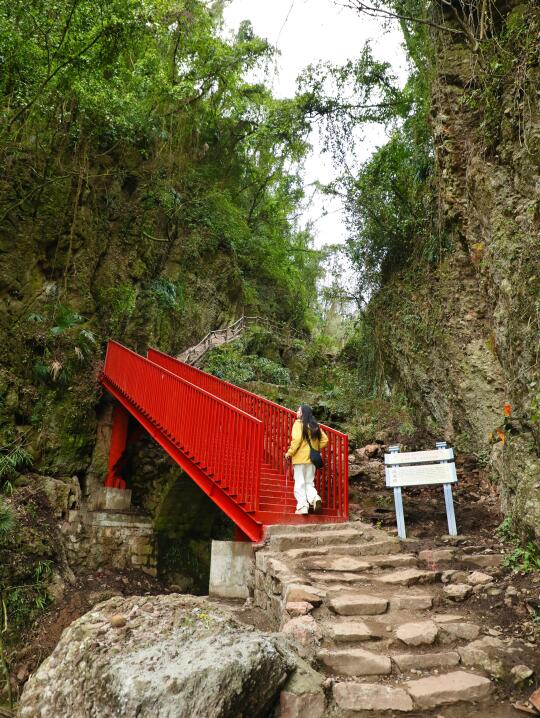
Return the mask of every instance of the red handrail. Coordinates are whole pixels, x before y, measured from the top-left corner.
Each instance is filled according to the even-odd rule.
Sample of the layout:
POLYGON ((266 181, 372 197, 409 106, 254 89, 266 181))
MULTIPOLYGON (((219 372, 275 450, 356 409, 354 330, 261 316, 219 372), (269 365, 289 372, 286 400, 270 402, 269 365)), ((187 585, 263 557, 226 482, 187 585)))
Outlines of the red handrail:
POLYGON ((108 345, 103 376, 164 434, 179 449, 207 475, 248 511, 257 511, 259 502, 263 436, 262 421, 197 385, 117 343, 111 341, 108 345))
MULTIPOLYGON (((290 442, 292 426, 296 418, 295 412, 158 351, 150 348, 147 354, 149 360, 232 405, 259 419, 263 425, 263 460, 281 473, 284 469, 284 455, 290 442)), ((335 511, 337 517, 348 518, 348 436, 332 428, 322 425, 329 439, 328 447, 324 451, 324 468, 317 472, 316 485, 324 506, 335 511)))

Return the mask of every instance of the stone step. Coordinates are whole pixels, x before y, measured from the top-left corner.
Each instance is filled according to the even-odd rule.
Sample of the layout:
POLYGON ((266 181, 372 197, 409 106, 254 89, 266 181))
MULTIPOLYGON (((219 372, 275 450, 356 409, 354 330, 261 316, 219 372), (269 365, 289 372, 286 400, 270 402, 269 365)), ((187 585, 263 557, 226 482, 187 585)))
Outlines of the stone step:
POLYGON ((366 615, 376 615, 385 613, 388 608, 389 602, 387 598, 380 597, 369 594, 350 592, 334 594, 328 602, 329 608, 338 614, 347 616, 366 615))
POLYGON ((417 567, 418 563, 417 558, 412 554, 392 554, 388 555, 374 555, 369 557, 369 561, 372 566, 376 566, 382 568, 396 568, 417 567))
POLYGON ((359 707, 364 711, 374 711, 378 713, 386 711, 410 713, 417 715, 417 710, 427 710, 441 706, 462 702, 472 702, 483 701, 490 697, 493 687, 489 679, 463 671, 454 672, 406 682, 401 686, 397 686, 375 683, 347 681, 334 683, 332 691, 333 698, 338 707, 345 711, 358 711, 359 707))
POLYGON ((326 592, 316 587, 311 586, 298 583, 288 583, 283 588, 285 603, 291 603, 306 602, 314 606, 320 605, 326 596, 326 592))
POLYGON ((390 539, 383 541, 368 541, 366 538, 364 543, 352 544, 319 545, 312 547, 295 547, 283 550, 284 555, 292 559, 299 559, 317 556, 369 556, 371 561, 371 555, 385 555, 395 554, 396 550, 399 550, 399 542, 395 539, 390 539))
POLYGON ((396 637, 403 643, 409 646, 432 645, 435 641, 439 631, 439 626, 433 621, 429 619, 428 620, 404 623, 398 626, 395 631, 396 637))
POLYGON ((345 528, 349 530, 355 530, 358 536, 362 536, 366 534, 378 533, 378 531, 373 529, 370 525, 359 522, 337 522, 334 523, 299 525, 276 524, 267 526, 265 532, 265 537, 270 538, 285 535, 289 535, 293 534, 298 535, 309 534, 309 535, 342 530, 345 528))
POLYGON ((464 640, 467 641, 473 641, 477 639, 480 633, 480 626, 471 622, 452 622, 439 623, 439 630, 438 639, 441 644, 452 644, 458 641, 464 640))
POLYGON ((388 711, 411 712, 414 708, 412 699, 403 688, 396 687, 374 683, 338 682, 333 685, 332 693, 333 698, 338 707, 345 711, 357 711, 360 705, 363 711, 377 711, 377 713, 388 711))
POLYGON ((325 546, 346 544, 350 544, 363 541, 357 530, 344 528, 346 529, 321 532, 299 533, 290 533, 273 536, 271 537, 269 546, 271 551, 284 551, 297 548, 314 548, 318 546, 325 546))
POLYGON ((418 584, 424 584, 433 583, 439 580, 441 575, 440 572, 415 569, 416 568, 407 568, 389 573, 385 573, 377 576, 374 576, 372 580, 378 583, 383 583, 389 585, 395 585, 410 586, 418 584))
POLYGON ((453 560, 456 556, 457 550, 453 548, 434 548, 420 551, 418 555, 419 560, 425 562, 428 566, 434 564, 436 565, 442 562, 448 562, 453 560))
POLYGON ((451 584, 444 586, 443 591, 447 598, 452 601, 457 602, 462 602, 472 594, 472 586, 468 584, 457 583, 455 584, 451 584))
POLYGON ((308 575, 311 581, 319 583, 343 583, 345 584, 362 582, 365 584, 369 582, 366 579, 365 575, 354 573, 341 572, 337 573, 333 572, 321 572, 315 571, 313 572, 309 572, 308 575))
POLYGON ((345 649, 324 649, 318 652, 317 657, 320 662, 331 672, 339 675, 356 676, 379 675, 387 675, 391 673, 392 667, 390 658, 388 656, 375 653, 359 648, 349 648, 345 649))
POLYGON ((336 643, 356 643, 380 639, 389 635, 384 625, 375 622, 365 621, 342 621, 327 624, 323 626, 324 632, 327 635, 336 643))
MULTIPOLYGON (((416 648, 424 650, 431 645, 435 651, 435 644, 444 652, 444 647, 457 646, 463 642, 475 641, 480 634, 480 627, 473 623, 461 621, 437 621, 430 617, 423 620, 417 620, 415 613, 409 613, 408 620, 400 621, 399 614, 392 613, 372 614, 373 618, 364 620, 355 620, 351 617, 337 615, 333 620, 324 622, 323 630, 325 637, 336 643, 355 643, 374 640, 389 639, 389 645, 416 648)), ((467 643, 463 649, 467 650, 467 643)))
POLYGON ((404 594, 396 594, 391 597, 391 608, 397 610, 426 610, 431 608, 433 604, 433 598, 430 594, 424 593, 418 593, 408 592, 404 594))
POLYGON ((391 658, 401 672, 405 672, 413 670, 423 670, 442 667, 447 668, 453 667, 459 665, 460 661, 460 657, 458 653, 454 651, 436 651, 434 652, 393 654, 391 658))
POLYGON ((416 557, 411 554, 369 555, 363 560, 358 557, 328 554, 323 556, 312 556, 305 559, 300 562, 301 567, 308 570, 318 570, 335 572, 340 571, 349 572, 366 571, 372 568, 401 568, 416 567, 418 563, 416 557))
POLYGON ((417 707, 425 710, 449 704, 460 702, 480 701, 489 698, 494 686, 488 678, 464 671, 456 671, 451 673, 437 675, 406 682, 403 686, 417 707))
POLYGON ((303 568, 309 570, 335 572, 351 572, 367 570, 371 568, 372 563, 348 556, 329 556, 327 557, 311 558, 301 564, 303 568))

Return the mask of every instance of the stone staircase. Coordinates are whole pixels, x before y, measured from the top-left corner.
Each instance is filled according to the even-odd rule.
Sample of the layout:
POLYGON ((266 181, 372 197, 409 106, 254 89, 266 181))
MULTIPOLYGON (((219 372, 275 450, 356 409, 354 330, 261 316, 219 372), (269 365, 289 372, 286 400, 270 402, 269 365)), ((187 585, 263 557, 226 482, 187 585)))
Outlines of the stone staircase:
MULTIPOLYGON (((327 677, 325 702, 310 717, 349 715, 441 715, 441 710, 458 710, 452 716, 472 715, 466 706, 479 703, 483 711, 473 715, 494 716, 493 707, 501 705, 492 676, 499 677, 526 662, 528 647, 523 642, 502 640, 482 622, 469 605, 471 596, 491 590, 501 555, 476 553, 474 547, 460 547, 458 537, 454 546, 420 552, 415 540, 401 541, 364 523, 352 522, 346 525, 294 526, 271 526, 265 544, 256 553, 255 604, 272 615, 277 628, 295 638, 299 653, 327 677)), ((291 712, 289 700, 287 716, 302 716, 301 710, 291 712)))

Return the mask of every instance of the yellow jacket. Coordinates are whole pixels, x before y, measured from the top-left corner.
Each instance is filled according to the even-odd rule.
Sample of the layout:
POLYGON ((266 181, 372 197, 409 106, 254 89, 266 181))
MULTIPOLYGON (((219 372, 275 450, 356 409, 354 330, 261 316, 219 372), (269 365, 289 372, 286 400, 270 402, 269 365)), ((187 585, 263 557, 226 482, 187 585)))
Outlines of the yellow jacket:
MULTIPOLYGON (((292 428, 292 437, 290 445, 286 455, 292 458, 292 464, 307 464, 311 463, 310 458, 310 448, 308 442, 303 437, 303 422, 300 420, 296 420, 292 428)), ((328 437, 321 428, 321 436, 320 441, 316 438, 311 438, 311 431, 310 434, 310 439, 313 448, 320 451, 326 447, 328 443, 328 437)))

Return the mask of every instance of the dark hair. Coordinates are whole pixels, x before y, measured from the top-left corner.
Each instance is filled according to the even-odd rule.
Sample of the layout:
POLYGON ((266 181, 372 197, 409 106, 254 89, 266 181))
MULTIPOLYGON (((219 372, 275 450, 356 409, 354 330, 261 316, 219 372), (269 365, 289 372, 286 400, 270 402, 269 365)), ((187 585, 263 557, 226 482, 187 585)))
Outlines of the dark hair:
POLYGON ((307 405, 301 405, 303 429, 303 438, 307 440, 310 438, 320 439, 321 435, 320 428, 313 415, 311 407, 307 405))

